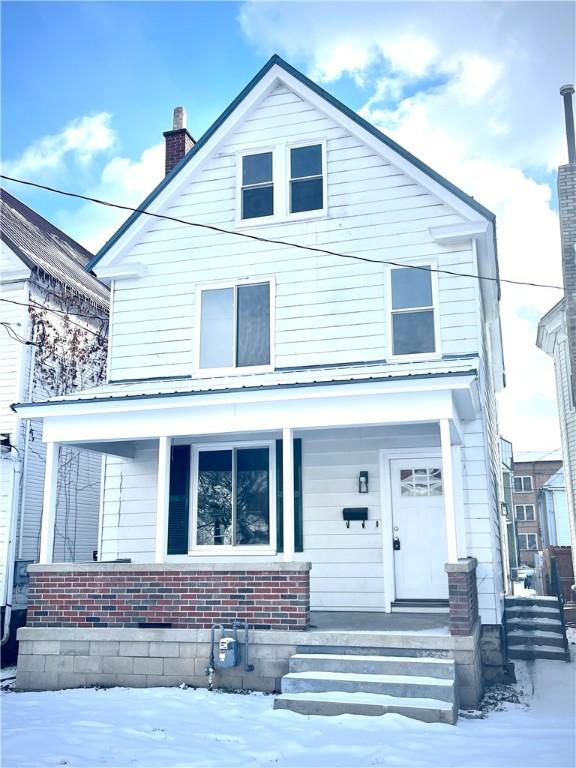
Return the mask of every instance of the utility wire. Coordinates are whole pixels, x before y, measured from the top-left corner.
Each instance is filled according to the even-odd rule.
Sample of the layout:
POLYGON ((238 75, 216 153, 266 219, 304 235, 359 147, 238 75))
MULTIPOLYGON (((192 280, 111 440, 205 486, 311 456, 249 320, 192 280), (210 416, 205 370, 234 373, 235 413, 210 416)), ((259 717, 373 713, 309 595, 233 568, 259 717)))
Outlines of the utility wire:
POLYGON ((41 304, 36 303, 32 300, 29 302, 21 302, 4 298, 0 298, 0 301, 20 306, 43 310, 49 312, 59 315, 65 315, 69 323, 81 329, 98 337, 102 335, 98 332, 93 330, 73 321, 68 315, 72 314, 79 317, 83 317, 101 320, 105 319, 96 315, 82 314, 49 308, 41 304))
POLYGON ((180 218, 157 213, 75 193, 21 179, 0 174, 0 178, 17 183, 108 207, 119 209, 185 225, 244 238, 268 244, 273 244, 369 263, 387 265, 404 268, 418 269, 423 271, 439 273, 457 277, 466 277, 479 280, 538 288, 564 290, 563 286, 500 278, 456 272, 449 270, 409 264, 387 260, 373 259, 368 257, 342 253, 323 248, 305 245, 288 241, 279 240, 227 229, 213 225, 189 221, 180 218))

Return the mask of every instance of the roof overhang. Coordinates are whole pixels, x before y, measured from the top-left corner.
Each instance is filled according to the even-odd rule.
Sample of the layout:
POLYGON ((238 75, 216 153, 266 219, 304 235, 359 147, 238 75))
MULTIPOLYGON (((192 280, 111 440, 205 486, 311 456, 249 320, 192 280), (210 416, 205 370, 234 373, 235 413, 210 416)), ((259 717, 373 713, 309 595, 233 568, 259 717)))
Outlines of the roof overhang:
POLYGON ((554 350, 558 337, 564 332, 565 318, 565 303, 563 298, 557 304, 542 317, 538 325, 536 344, 543 351, 550 356, 554 356, 554 350))
POLYGON ((476 371, 468 371, 446 376, 425 377, 400 381, 379 379, 282 386, 219 392, 169 393, 162 395, 21 404, 14 407, 22 418, 43 418, 43 440, 70 443, 140 440, 168 436, 204 435, 276 430, 286 427, 302 429, 430 422, 446 418, 456 424, 456 431, 460 421, 474 418, 480 413, 476 371))

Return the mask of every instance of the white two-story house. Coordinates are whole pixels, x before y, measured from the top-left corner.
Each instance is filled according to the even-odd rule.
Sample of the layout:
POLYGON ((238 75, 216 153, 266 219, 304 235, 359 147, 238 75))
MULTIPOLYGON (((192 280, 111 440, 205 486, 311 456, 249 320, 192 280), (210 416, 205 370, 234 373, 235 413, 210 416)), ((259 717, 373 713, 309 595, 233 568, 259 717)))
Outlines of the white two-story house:
MULTIPOLYGON (((139 207, 154 215, 134 213, 96 256, 89 268, 112 286, 111 327, 107 385, 42 403, 16 406, 21 418, 42 418, 48 458, 40 564, 32 569, 33 606, 22 638, 87 643, 98 636, 111 643, 148 636, 147 664, 139 664, 135 650, 130 672, 113 665, 18 670, 21 688, 98 683, 116 684, 202 683, 203 677, 181 650, 198 639, 197 656, 203 656, 211 624, 245 618, 256 636, 255 647, 341 646, 346 629, 366 629, 349 644, 405 649, 408 635, 421 656, 438 654, 457 661, 461 700, 476 702, 480 691, 479 650, 482 632, 493 643, 502 620, 502 573, 498 487, 499 464, 495 393, 504 385, 494 215, 278 57, 273 57, 196 144, 180 122, 167 135, 167 176, 139 207), (53 563, 54 493, 58 450, 71 444, 104 454, 98 563, 79 567, 53 563), (151 664, 153 643, 165 644, 160 664, 151 664)), ((276 688, 290 653, 276 655, 276 668, 259 672, 257 651, 254 673, 243 672, 243 686, 276 688)))

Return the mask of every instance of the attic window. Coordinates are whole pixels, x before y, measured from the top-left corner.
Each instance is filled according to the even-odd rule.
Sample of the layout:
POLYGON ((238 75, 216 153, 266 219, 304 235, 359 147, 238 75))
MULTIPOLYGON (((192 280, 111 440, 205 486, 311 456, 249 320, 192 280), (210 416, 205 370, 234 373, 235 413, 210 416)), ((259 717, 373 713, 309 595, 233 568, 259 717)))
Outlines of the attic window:
POLYGON ((242 187, 241 191, 242 199, 242 211, 241 215, 242 219, 259 218, 274 215, 273 168, 273 152, 265 152, 256 154, 244 155, 242 159, 242 187))
POLYGON ((290 212, 294 213, 317 210, 322 210, 324 206, 323 153, 321 144, 309 146, 292 147, 290 151, 290 212))

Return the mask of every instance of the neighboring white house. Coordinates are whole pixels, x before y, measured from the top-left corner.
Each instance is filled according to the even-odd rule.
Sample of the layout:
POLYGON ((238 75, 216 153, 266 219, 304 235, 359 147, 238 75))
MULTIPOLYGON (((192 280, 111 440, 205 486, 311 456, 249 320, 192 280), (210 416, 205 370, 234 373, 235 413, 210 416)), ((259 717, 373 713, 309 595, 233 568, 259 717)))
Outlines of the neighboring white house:
MULTIPOLYGON (((149 594, 154 573, 170 594, 176 574, 206 570, 231 584, 243 568, 272 586, 244 614, 258 629, 304 629, 310 618, 272 599, 274 579, 309 571, 309 604, 313 612, 447 611, 453 592, 444 566, 473 575, 467 595, 477 590, 482 629, 497 632, 502 620, 503 590, 499 486, 500 469, 495 394, 504 385, 494 215, 280 59, 274 57, 140 207, 179 221, 133 214, 89 265, 113 289, 107 384, 94 389, 16 408, 22 418, 42 419, 50 457, 62 446, 87 447, 105 455, 99 560, 130 559, 130 564, 94 564, 121 591, 127 578, 135 592, 149 594)), ((86 610, 67 620, 56 612, 36 614, 27 633, 43 626, 116 627, 128 638, 132 627, 206 627, 245 603, 215 599, 204 612, 186 616, 191 597, 170 610, 140 594, 136 617, 115 588, 106 609, 87 601, 86 610)), ((41 563, 52 564, 55 464, 47 477, 41 563)), ((47 565, 37 569, 39 603, 48 596, 43 578, 56 571, 65 580, 94 572, 47 565)), ((452 634, 479 636, 477 623, 458 629, 459 613, 451 604, 452 634)), ((21 676, 20 685, 54 685, 47 679, 21 676)))
MULTIPOLYGON (((42 437, 42 421, 37 419, 19 423, 10 404, 23 400, 36 401, 101 383, 105 371, 109 296, 109 289, 84 269, 93 255, 6 191, 0 190, 0 201, 0 432, 2 436, 0 467, 0 587, 4 639, 8 637, 8 630, 21 624, 26 606, 27 564, 38 561, 46 449, 42 437)), ((61 455, 54 547, 54 556, 63 561, 91 560, 97 544, 101 458, 95 454, 82 455, 77 449, 66 449, 61 455)))

